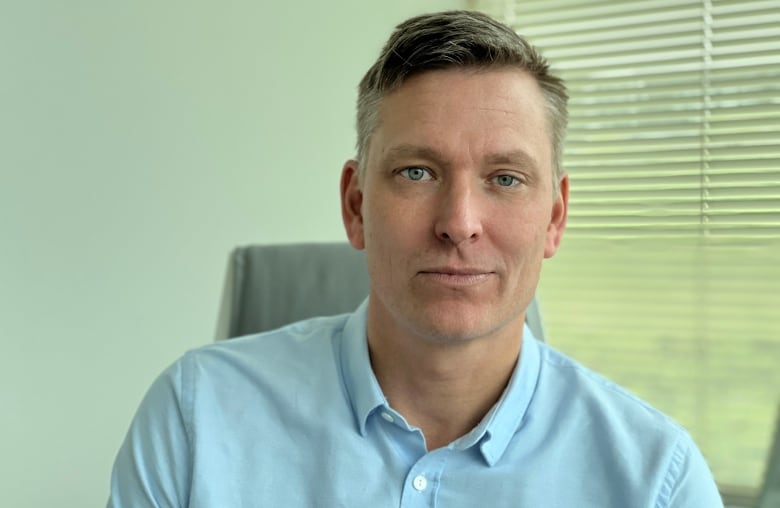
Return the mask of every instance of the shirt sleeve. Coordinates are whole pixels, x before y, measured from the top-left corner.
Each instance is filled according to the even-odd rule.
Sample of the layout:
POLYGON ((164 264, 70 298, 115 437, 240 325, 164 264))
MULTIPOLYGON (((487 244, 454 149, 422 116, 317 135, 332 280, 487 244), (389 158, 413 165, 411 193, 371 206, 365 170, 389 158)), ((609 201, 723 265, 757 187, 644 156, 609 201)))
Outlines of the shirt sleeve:
POLYGON ((690 436, 686 432, 678 444, 674 454, 657 503, 656 508, 723 508, 723 503, 712 474, 704 458, 690 436))
POLYGON ((191 476, 191 449, 187 423, 186 398, 182 396, 182 362, 178 361, 162 373, 151 386, 140 405, 114 463, 111 479, 111 487, 107 508, 185 508, 189 503, 188 495, 191 476))

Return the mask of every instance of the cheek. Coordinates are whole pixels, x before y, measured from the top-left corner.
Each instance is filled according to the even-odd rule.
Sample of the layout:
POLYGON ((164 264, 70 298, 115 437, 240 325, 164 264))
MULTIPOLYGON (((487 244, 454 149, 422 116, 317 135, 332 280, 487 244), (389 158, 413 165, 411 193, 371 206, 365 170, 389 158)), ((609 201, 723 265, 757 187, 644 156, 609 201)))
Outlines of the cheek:
POLYGON ((491 225, 493 243, 503 254, 510 270, 518 277, 525 278, 534 270, 538 270, 541 265, 547 242, 547 228, 541 213, 537 212, 519 214, 512 220, 502 220, 494 221, 491 225))
POLYGON ((377 200, 372 200, 369 206, 364 207, 364 229, 368 248, 375 244, 382 243, 391 232, 392 226, 391 218, 387 212, 377 200))
POLYGON ((399 226, 399 217, 390 209, 375 200, 364 214, 364 229, 367 259, 373 271, 374 278, 383 278, 391 269, 393 261, 408 240, 404 234, 403 228, 399 226))
POLYGON ((487 217, 487 223, 494 236, 500 239, 499 241, 520 251, 527 251, 531 244, 540 242, 546 237, 547 227, 545 212, 535 206, 522 206, 509 209, 493 210, 487 217))
POLYGON ((383 244, 388 247, 393 248, 411 242, 419 238, 417 233, 426 227, 425 223, 427 216, 419 202, 415 202, 411 200, 402 200, 382 198, 376 194, 364 211, 366 237, 370 237, 373 242, 383 244))

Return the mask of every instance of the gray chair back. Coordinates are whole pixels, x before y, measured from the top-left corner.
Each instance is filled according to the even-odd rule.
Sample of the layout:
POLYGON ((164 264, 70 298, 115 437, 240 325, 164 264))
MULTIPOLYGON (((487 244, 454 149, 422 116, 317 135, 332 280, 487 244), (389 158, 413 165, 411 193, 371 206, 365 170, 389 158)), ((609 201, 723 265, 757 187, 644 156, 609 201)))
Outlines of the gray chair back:
MULTIPOLYGON (((296 321, 312 317, 352 312, 368 295, 369 280, 363 252, 355 250, 348 243, 306 243, 282 245, 252 245, 237 248, 230 254, 216 336, 220 340, 274 329, 296 321)), ((527 310, 526 321, 537 338, 544 341, 544 331, 538 305, 535 298, 527 310)))

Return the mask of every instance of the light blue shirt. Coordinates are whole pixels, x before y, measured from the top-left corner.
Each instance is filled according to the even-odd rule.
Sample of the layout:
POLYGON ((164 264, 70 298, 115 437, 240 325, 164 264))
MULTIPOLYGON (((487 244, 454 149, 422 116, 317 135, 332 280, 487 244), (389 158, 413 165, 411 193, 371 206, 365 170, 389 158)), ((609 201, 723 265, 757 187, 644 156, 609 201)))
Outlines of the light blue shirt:
POLYGON ((366 337, 366 303, 353 314, 304 321, 273 332, 211 344, 186 354, 155 381, 143 401, 114 463, 109 508, 165 507, 214 508, 245 507, 437 507, 441 508, 510 507, 543 508, 716 508, 722 505, 710 471, 688 433, 666 416, 537 340, 525 329, 520 362, 501 398, 477 427, 448 446, 428 452, 422 434, 389 406, 370 367, 366 337))

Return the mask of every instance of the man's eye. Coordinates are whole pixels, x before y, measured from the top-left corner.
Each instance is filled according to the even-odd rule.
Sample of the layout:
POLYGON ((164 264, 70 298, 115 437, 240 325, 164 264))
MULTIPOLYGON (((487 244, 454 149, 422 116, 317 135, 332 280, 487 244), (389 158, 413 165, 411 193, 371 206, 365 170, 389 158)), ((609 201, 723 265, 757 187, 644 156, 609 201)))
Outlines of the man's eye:
POLYGON ((406 178, 413 181, 429 180, 431 177, 430 173, 426 169, 418 167, 410 167, 412 168, 407 168, 400 171, 400 174, 406 178))
POLYGON ((494 178, 494 182, 499 186, 506 187, 511 187, 519 184, 520 180, 516 177, 511 175, 499 175, 494 178))

